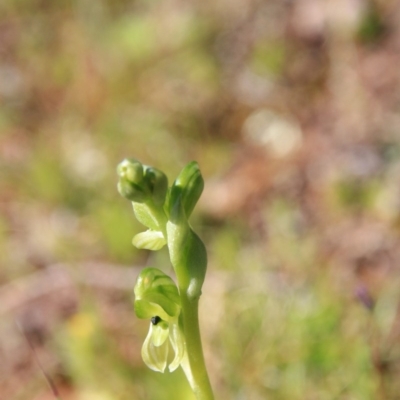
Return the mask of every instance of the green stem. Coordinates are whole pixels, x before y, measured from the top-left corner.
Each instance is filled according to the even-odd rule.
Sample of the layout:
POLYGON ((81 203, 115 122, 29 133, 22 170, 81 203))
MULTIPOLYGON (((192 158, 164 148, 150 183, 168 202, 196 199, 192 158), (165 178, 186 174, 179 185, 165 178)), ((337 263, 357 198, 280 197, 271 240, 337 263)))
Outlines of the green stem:
POLYGON ((214 397, 210 383, 205 364, 202 347, 200 333, 198 315, 198 299, 194 300, 189 299, 184 291, 181 291, 182 310, 181 314, 183 325, 188 361, 188 363, 184 363, 182 366, 197 400, 213 400, 214 397))

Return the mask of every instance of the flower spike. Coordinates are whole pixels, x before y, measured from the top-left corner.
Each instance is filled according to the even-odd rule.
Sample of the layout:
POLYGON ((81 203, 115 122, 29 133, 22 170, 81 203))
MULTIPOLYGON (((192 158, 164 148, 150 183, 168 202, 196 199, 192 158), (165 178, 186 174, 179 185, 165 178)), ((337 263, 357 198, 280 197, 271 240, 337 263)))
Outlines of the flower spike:
POLYGON ((198 306, 207 267, 207 254, 204 244, 189 224, 189 219, 194 208, 200 197, 204 187, 204 182, 197 162, 191 162, 184 167, 170 188, 165 174, 158 169, 144 165, 134 159, 125 159, 118 165, 117 172, 119 176, 118 189, 121 195, 132 202, 134 212, 138 221, 147 227, 147 231, 137 234, 133 239, 133 244, 138 248, 156 251, 167 245, 172 266, 176 275, 177 284, 168 276, 156 268, 144 268, 138 278, 134 290, 135 298, 134 307, 137 317, 150 320, 149 331, 142 347, 142 358, 149 368, 155 371, 164 372, 169 362, 169 370, 173 371, 181 366, 195 395, 198 400, 214 400, 205 365, 200 336, 198 317, 198 306), (171 347, 175 357, 168 357, 171 347))

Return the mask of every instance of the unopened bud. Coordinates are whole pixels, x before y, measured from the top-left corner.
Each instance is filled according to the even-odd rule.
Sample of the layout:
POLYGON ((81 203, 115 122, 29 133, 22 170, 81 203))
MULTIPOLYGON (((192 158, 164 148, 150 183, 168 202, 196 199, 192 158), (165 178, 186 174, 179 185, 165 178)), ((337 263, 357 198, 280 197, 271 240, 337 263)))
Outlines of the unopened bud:
POLYGON ((171 188, 171 192, 169 202, 169 210, 171 221, 179 217, 180 212, 178 204, 182 203, 183 208, 186 218, 189 218, 196 204, 200 197, 204 187, 204 182, 197 162, 193 161, 186 165, 180 173, 171 188))
POLYGON ((125 159, 119 164, 117 168, 117 172, 119 176, 118 189, 119 193, 124 197, 132 201, 139 202, 145 201, 148 195, 145 188, 142 183, 143 179, 143 165, 134 159, 125 159))
POLYGON ((145 166, 144 177, 143 179, 151 195, 151 197, 155 205, 160 206, 164 204, 168 188, 168 180, 165 174, 161 171, 155 168, 145 166))

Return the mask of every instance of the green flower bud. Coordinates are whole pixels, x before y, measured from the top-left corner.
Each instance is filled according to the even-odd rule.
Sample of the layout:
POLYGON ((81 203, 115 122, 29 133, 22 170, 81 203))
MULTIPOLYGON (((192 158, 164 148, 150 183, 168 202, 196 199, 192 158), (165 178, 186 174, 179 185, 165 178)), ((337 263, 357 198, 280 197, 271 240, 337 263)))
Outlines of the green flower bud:
POLYGON ((156 168, 142 165, 139 161, 132 159, 125 159, 118 165, 117 170, 119 177, 118 189, 121 195, 134 202, 143 203, 151 199, 157 207, 163 206, 166 196, 168 188, 168 180, 165 174, 156 168))
POLYGON ((132 158, 128 159, 124 159, 117 167, 117 173, 121 178, 125 178, 129 181, 136 184, 140 184, 143 177, 143 165, 138 161, 132 158))
POLYGON ((182 203, 184 212, 187 219, 189 218, 196 204, 200 197, 204 187, 204 182, 197 162, 193 161, 185 166, 171 187, 168 203, 168 210, 172 221, 176 222, 177 214, 181 212, 177 208, 178 199, 182 203))
POLYGON ((143 202, 147 199, 148 195, 146 188, 142 183, 143 179, 143 167, 141 163, 134 159, 125 159, 119 164, 117 168, 117 172, 119 176, 118 189, 119 193, 124 197, 132 201, 139 202, 143 202))
POLYGON ((171 261, 177 275, 180 276, 180 288, 185 291, 189 298, 198 298, 201 293, 201 288, 204 281, 207 265, 207 258, 205 246, 201 240, 191 228, 188 222, 188 219, 194 208, 201 194, 204 187, 204 182, 197 163, 193 161, 185 166, 175 181, 170 190, 167 205, 167 209, 169 217, 167 224, 167 229, 168 245, 171 261))
POLYGON ((168 188, 168 181, 166 175, 160 171, 152 167, 145 166, 135 159, 125 159, 118 165, 117 170, 119 177, 118 190, 122 196, 132 201, 134 212, 139 222, 146 226, 149 230, 138 235, 133 240, 133 244, 139 248, 153 250, 158 250, 166 244, 166 226, 167 218, 163 208, 168 188))
POLYGON ((168 188, 168 180, 165 174, 161 171, 155 168, 145 166, 144 175, 144 181, 151 195, 152 200, 156 206, 163 206, 164 204, 168 188))

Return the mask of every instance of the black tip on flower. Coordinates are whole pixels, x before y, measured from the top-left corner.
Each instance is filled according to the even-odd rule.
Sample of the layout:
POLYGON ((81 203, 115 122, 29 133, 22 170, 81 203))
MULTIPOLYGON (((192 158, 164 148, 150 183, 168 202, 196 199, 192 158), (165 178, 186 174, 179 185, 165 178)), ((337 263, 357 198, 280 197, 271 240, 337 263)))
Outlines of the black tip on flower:
POLYGON ((151 322, 153 325, 157 325, 161 320, 162 319, 158 316, 155 316, 151 318, 151 322))

